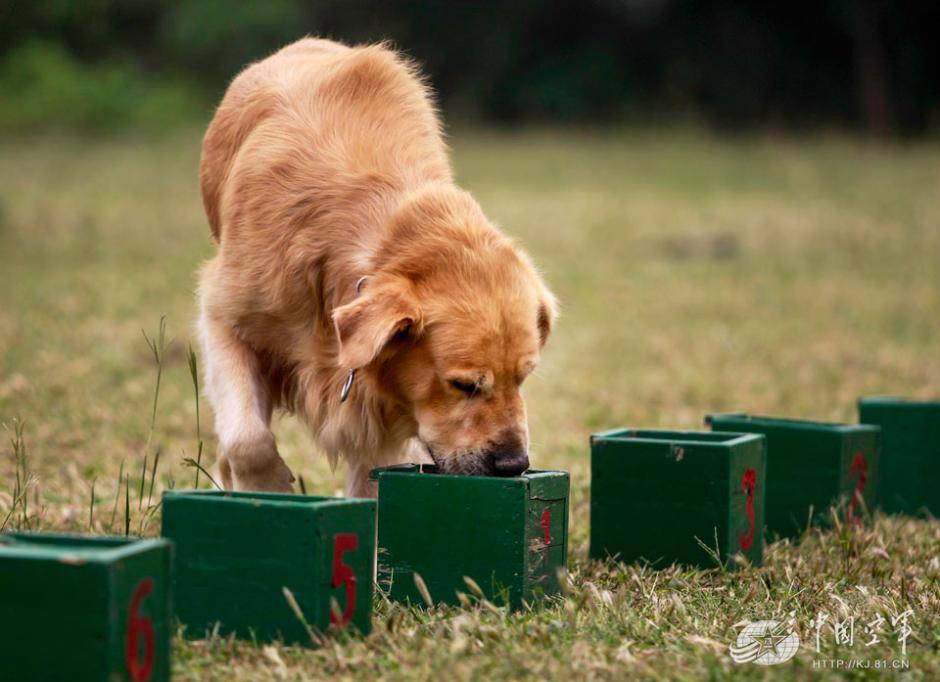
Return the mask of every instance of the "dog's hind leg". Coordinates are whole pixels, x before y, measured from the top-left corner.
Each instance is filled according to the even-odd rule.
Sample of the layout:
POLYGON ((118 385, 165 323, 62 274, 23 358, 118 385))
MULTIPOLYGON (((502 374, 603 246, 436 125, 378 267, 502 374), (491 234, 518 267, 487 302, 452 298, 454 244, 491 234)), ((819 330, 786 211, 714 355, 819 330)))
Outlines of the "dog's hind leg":
POLYGON ((269 426, 272 409, 271 400, 261 376, 258 358, 227 323, 212 317, 206 310, 205 303, 199 321, 199 333, 204 359, 206 393, 215 414, 215 429, 219 440, 218 467, 224 487, 231 490, 245 490, 291 492, 293 476, 279 455, 269 426))

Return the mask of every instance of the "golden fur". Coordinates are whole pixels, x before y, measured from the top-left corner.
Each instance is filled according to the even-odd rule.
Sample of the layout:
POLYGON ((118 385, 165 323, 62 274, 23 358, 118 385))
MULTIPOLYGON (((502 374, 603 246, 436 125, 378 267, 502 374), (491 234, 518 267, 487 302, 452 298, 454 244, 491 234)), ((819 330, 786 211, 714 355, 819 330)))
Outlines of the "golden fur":
POLYGON ((527 464, 528 431, 520 384, 535 365, 554 318, 554 301, 525 255, 487 220, 474 198, 455 186, 439 122, 428 91, 412 64, 384 45, 352 47, 308 37, 245 69, 231 84, 204 138, 200 175, 204 204, 219 252, 201 270, 199 330, 206 364, 206 391, 215 411, 220 473, 227 489, 290 490, 292 476, 279 456, 268 424, 277 407, 299 414, 330 458, 344 457, 350 465, 347 494, 372 495, 367 476, 371 467, 429 454, 442 470, 456 473, 511 474, 527 464), (347 401, 340 402, 341 388, 351 369, 357 370, 347 401))

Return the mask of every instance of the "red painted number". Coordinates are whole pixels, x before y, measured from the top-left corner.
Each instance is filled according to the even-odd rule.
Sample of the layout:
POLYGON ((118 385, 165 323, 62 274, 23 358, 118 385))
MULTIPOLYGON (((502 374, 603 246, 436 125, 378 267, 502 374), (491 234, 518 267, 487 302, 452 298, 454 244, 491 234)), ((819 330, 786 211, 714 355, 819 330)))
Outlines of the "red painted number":
POLYGON ((140 581, 133 592, 130 604, 126 644, 126 662, 130 677, 133 682, 145 682, 150 679, 154 658, 154 632, 151 620, 139 613, 141 603, 153 590, 153 580, 149 577, 140 581), (139 657, 139 643, 141 639, 143 643, 143 661, 139 657))
POLYGON ((860 500, 867 481, 867 462, 862 453, 857 452, 850 466, 850 474, 857 477, 857 481, 850 504, 847 510, 846 517, 849 524, 855 523, 858 519, 855 516, 855 511, 859 500, 860 500))
POLYGON ((753 469, 746 469, 743 475, 741 485, 741 490, 747 494, 745 512, 749 522, 749 529, 747 534, 739 532, 739 544, 741 549, 746 552, 751 548, 753 541, 755 530, 754 496, 756 485, 756 471, 753 469))
POLYGON ((546 507, 541 514, 540 525, 543 531, 544 543, 547 545, 551 544, 550 526, 551 522, 551 512, 550 507, 546 507))
POLYGON ((334 549, 331 587, 335 589, 345 583, 346 601, 346 608, 339 619, 331 608, 330 617, 331 624, 342 627, 350 621, 355 610, 356 592, 356 577, 351 567, 343 561, 343 555, 347 552, 356 551, 358 547, 358 535, 353 533, 341 533, 334 536, 334 549))

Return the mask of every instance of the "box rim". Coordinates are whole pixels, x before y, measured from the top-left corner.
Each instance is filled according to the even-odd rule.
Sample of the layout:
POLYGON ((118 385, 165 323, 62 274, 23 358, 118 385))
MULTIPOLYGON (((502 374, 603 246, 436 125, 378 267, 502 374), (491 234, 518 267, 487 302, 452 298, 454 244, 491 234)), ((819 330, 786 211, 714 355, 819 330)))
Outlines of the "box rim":
POLYGON ((934 399, 923 399, 891 395, 877 395, 873 396, 859 396, 857 403, 859 407, 865 405, 887 407, 911 407, 931 409, 930 408, 940 409, 940 398, 934 399))
POLYGON ((763 434, 742 432, 675 430, 644 428, 632 428, 628 427, 605 431, 591 435, 591 444, 599 442, 618 442, 643 443, 695 445, 701 447, 718 447, 723 448, 763 438, 763 434), (636 433, 645 432, 655 432, 665 434, 674 434, 675 438, 649 438, 623 435, 632 432, 636 433), (695 435, 713 435, 726 436, 725 440, 718 441, 696 439, 695 435))
POLYGON ((240 491, 194 490, 168 490, 163 492, 163 500, 216 500, 226 504, 247 504, 258 503, 254 506, 264 506, 321 508, 336 506, 363 505, 374 505, 376 501, 372 498, 351 498, 324 496, 315 496, 291 493, 280 493, 240 491), (264 494, 264 498, 256 497, 264 494))
POLYGON ((711 413, 705 416, 706 424, 712 425, 715 418, 735 419, 740 421, 741 426, 745 427, 750 424, 767 427, 777 426, 782 427, 798 427, 805 430, 833 433, 866 432, 879 430, 880 426, 860 423, 830 422, 797 418, 756 415, 734 412, 736 413, 711 413))
POLYGON ((516 484, 525 484, 534 479, 545 477, 549 478, 556 477, 570 478, 569 472, 558 470, 529 469, 518 476, 506 477, 492 476, 443 474, 429 472, 425 473, 421 468, 424 464, 412 463, 414 464, 400 464, 373 468, 369 475, 370 480, 378 481, 385 476, 424 477, 433 480, 485 480, 516 484))
MULTIPOLYGON (((14 532, 0 534, 0 538, 9 537, 21 539, 25 543, 29 543, 29 537, 41 537, 51 540, 73 541, 78 540, 97 540, 104 539, 126 541, 111 548, 102 548, 81 558, 81 563, 105 564, 154 549, 172 549, 173 544, 171 540, 162 537, 150 538, 132 538, 124 536, 83 534, 79 533, 29 533, 14 532)), ((40 559, 55 559, 68 554, 69 546, 49 542, 29 544, 29 552, 13 551, 15 546, 0 544, 0 557, 7 558, 40 559)))

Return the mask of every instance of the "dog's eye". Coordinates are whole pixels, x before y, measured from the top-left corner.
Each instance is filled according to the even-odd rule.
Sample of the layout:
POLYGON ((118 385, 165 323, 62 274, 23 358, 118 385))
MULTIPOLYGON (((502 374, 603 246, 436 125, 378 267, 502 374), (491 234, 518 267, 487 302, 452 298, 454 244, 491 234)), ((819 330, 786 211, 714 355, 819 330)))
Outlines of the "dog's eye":
POLYGON ((459 380, 451 380, 449 383, 453 388, 470 397, 476 394, 478 388, 476 383, 467 382, 459 380))

